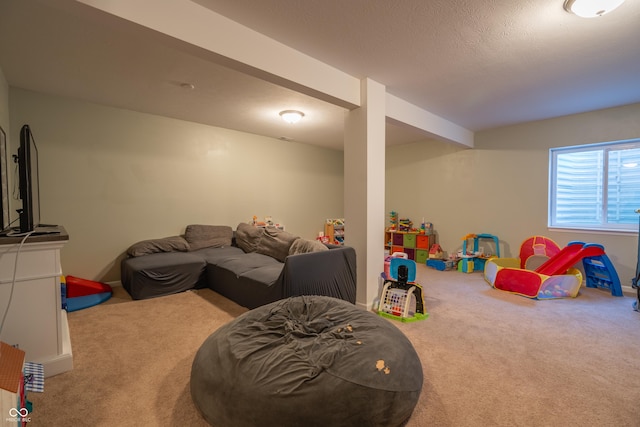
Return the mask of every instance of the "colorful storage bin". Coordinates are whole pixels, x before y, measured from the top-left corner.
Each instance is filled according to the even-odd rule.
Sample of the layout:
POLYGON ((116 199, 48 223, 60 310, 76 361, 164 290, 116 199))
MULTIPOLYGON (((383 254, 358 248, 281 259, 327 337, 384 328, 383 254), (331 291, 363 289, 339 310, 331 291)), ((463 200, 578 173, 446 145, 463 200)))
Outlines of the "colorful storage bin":
POLYGON ((430 245, 429 236, 427 235, 417 235, 416 238, 416 247, 420 249, 430 249, 430 245))
POLYGON ((415 254, 415 261, 416 263, 425 264, 428 259, 429 253, 429 251, 424 249, 416 249, 415 254))
POLYGON ((416 246, 416 234, 404 234, 403 239, 403 246, 407 248, 415 248, 416 246))

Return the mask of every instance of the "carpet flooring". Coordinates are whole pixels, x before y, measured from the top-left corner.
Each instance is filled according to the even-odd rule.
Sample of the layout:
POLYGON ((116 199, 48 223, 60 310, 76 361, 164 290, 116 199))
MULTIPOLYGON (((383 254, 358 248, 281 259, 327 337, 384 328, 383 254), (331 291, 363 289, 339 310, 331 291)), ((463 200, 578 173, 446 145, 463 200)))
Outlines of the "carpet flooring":
MULTIPOLYGON (((486 284, 479 273, 467 274, 449 271, 442 272, 418 266, 417 282, 423 285, 428 319, 412 323, 389 320, 404 332, 417 350, 423 366, 424 384, 420 399, 407 427, 436 426, 619 426, 640 427, 640 313, 632 311, 632 297, 613 297, 604 290, 583 288, 576 299, 536 301, 493 289, 486 284)), ((113 298, 107 303, 72 313, 68 315, 74 358, 74 370, 46 379, 44 393, 29 393, 34 405, 30 426, 207 426, 190 399, 189 376, 194 354, 208 334, 247 310, 209 290, 201 290, 141 301, 132 301, 121 288, 116 288, 113 298)))

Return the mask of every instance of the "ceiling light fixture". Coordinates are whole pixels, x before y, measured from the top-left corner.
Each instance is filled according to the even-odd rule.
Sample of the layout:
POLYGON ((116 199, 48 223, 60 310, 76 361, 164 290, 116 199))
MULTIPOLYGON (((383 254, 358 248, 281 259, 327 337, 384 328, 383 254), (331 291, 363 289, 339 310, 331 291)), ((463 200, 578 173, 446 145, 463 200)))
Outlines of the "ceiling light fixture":
POLYGON ((285 122, 292 124, 296 123, 304 117, 304 113, 301 112, 296 110, 284 110, 279 113, 279 114, 285 122))
POLYGON ((564 4, 564 9, 569 12, 581 17, 590 18, 602 16, 612 11, 621 5, 625 0, 566 0, 564 4))

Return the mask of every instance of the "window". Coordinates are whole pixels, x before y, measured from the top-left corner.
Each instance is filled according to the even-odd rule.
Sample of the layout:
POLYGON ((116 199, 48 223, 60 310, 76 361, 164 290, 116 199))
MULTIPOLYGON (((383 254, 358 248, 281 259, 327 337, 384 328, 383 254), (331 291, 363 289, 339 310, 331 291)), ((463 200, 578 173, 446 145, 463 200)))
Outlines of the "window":
POLYGON ((549 205, 549 227, 598 230, 631 231, 638 231, 638 215, 635 211, 640 208, 640 139, 624 141, 551 149, 550 154, 549 205))

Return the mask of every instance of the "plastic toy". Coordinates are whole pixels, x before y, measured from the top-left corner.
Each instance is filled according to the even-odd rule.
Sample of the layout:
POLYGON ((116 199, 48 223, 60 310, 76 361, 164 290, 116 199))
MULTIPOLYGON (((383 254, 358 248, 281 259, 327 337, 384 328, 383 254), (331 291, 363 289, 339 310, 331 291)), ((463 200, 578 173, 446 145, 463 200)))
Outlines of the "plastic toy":
POLYGON ((329 237, 325 235, 325 233, 321 231, 319 232, 318 233, 318 237, 317 235, 316 240, 320 241, 322 243, 327 244, 331 243, 329 237))
POLYGON ((439 260, 443 259, 444 255, 443 251, 440 245, 436 243, 431 246, 431 247, 429 251, 429 259, 435 259, 439 260))
POLYGON ((258 221, 256 216, 255 214, 252 218, 252 225, 259 227, 266 227, 267 225, 267 223, 263 221, 258 221))
POLYGON ((398 229, 402 232, 408 232, 412 230, 412 227, 413 223, 410 219, 406 218, 402 219, 399 219, 398 229))
POLYGON ((408 259, 408 254, 407 254, 403 252, 394 252, 392 255, 385 257, 384 268, 384 280, 391 279, 391 260, 394 258, 399 258, 408 259))
POLYGON ((67 276, 62 278, 63 294, 63 299, 66 303, 66 311, 71 312, 97 305, 110 299, 112 295, 112 288, 106 284, 85 279, 78 278, 73 276, 67 276))
POLYGON ((493 241, 496 253, 495 256, 500 257, 499 239, 493 235, 485 233, 479 234, 468 234, 463 237, 463 245, 459 255, 460 260, 458 264, 458 271, 469 273, 476 271, 483 271, 487 260, 494 256, 492 253, 485 253, 484 249, 480 247, 479 243, 481 239, 489 239, 493 241), (468 240, 473 240, 473 250, 468 250, 467 243, 468 240))
POLYGON ((451 260, 435 259, 428 259, 426 262, 427 267, 430 267, 440 271, 450 270, 453 269, 455 265, 455 261, 451 260))
POLYGON ((390 262, 390 278, 384 282, 379 301, 378 314, 381 316, 404 322, 409 322, 426 319, 428 316, 424 309, 424 301, 422 289, 420 285, 415 283, 416 265, 414 261, 402 258, 392 258, 390 262))
POLYGON ((424 217, 423 217, 420 229, 420 233, 422 234, 429 235, 433 234, 433 224, 429 222, 425 222, 425 221, 424 217))
MULTIPOLYGON (((622 296, 618 275, 605 252, 603 245, 573 241, 533 271, 519 268, 520 265, 526 264, 526 260, 510 258, 492 258, 487 260, 484 272, 484 278, 494 288, 518 294, 527 297, 537 299, 546 299, 570 297, 576 297, 582 282, 583 277, 580 271, 572 267, 578 262, 582 260, 586 278, 586 287, 596 287, 610 289, 613 296, 622 296)), ((528 247, 529 239, 522 243, 528 247)), ((525 250, 525 256, 529 252, 525 250)))
POLYGON ((396 230, 398 227, 398 213, 395 211, 391 211, 390 214, 390 225, 389 230, 396 230))
POLYGON ((523 269, 534 270, 541 264, 540 260, 546 261, 560 252, 560 248, 552 239, 542 236, 532 236, 523 241, 520 248, 520 253, 519 257, 520 261, 520 268, 523 269))

